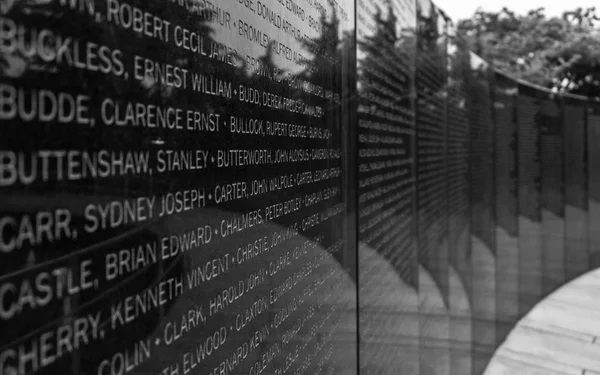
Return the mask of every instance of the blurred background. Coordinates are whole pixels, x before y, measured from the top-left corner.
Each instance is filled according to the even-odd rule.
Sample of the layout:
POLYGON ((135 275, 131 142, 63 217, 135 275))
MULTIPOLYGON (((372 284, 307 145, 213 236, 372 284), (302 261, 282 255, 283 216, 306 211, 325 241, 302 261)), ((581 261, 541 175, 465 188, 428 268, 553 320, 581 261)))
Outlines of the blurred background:
POLYGON ((515 77, 558 91, 588 96, 599 96, 600 43, 599 30, 599 14, 596 8, 597 2, 589 0, 583 0, 575 2, 506 0, 501 2, 482 5, 481 1, 468 0, 464 1, 440 0, 438 4, 456 24, 459 32, 466 36, 472 50, 488 61, 493 61, 497 68, 515 77))

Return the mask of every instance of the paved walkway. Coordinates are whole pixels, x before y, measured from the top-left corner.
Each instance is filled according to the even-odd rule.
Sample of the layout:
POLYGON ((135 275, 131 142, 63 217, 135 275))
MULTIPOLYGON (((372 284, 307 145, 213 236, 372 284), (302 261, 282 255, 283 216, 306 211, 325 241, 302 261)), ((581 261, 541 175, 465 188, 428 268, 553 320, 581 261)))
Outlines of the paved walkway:
POLYGON ((520 321, 497 351, 486 370, 485 375, 515 374, 524 375, 600 375, 600 270, 594 270, 561 287, 541 302, 520 321))

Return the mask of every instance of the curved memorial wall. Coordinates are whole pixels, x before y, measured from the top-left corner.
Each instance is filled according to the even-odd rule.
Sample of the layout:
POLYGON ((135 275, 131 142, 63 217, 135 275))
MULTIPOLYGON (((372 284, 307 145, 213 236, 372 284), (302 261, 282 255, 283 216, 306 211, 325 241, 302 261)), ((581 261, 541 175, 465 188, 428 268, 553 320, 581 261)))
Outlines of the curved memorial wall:
POLYGON ((543 297, 599 263, 597 224, 600 220, 599 103, 585 98, 559 94, 510 78, 470 51, 445 13, 429 0, 10 0, 0 3, 0 375, 61 374, 111 375, 264 374, 480 374, 511 328, 543 297))

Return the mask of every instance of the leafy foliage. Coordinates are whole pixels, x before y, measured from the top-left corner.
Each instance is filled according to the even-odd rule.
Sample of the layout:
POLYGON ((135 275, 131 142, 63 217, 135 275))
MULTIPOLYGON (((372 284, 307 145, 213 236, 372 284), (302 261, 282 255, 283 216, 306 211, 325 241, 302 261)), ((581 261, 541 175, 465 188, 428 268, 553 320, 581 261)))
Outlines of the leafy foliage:
POLYGON ((515 77, 561 92, 566 92, 588 96, 600 97, 600 30, 595 27, 600 18, 596 15, 595 8, 578 8, 571 12, 565 12, 562 17, 546 17, 543 8, 534 9, 523 15, 519 15, 504 7, 500 12, 486 12, 480 9, 469 19, 459 21, 457 28, 459 35, 465 39, 471 49, 485 59, 493 63, 495 67, 515 77))

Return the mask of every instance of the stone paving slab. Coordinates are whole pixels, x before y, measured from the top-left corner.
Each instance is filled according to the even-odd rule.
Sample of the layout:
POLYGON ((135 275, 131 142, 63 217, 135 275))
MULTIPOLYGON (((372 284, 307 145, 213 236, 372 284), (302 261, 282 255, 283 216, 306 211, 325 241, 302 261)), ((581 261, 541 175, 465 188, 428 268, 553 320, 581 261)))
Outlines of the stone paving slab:
POLYGON ((600 270, 594 270, 576 279, 557 290, 535 306, 517 325, 498 349, 486 370, 485 375, 518 374, 530 375, 545 374, 562 374, 585 375, 600 374, 600 297, 600 270))

